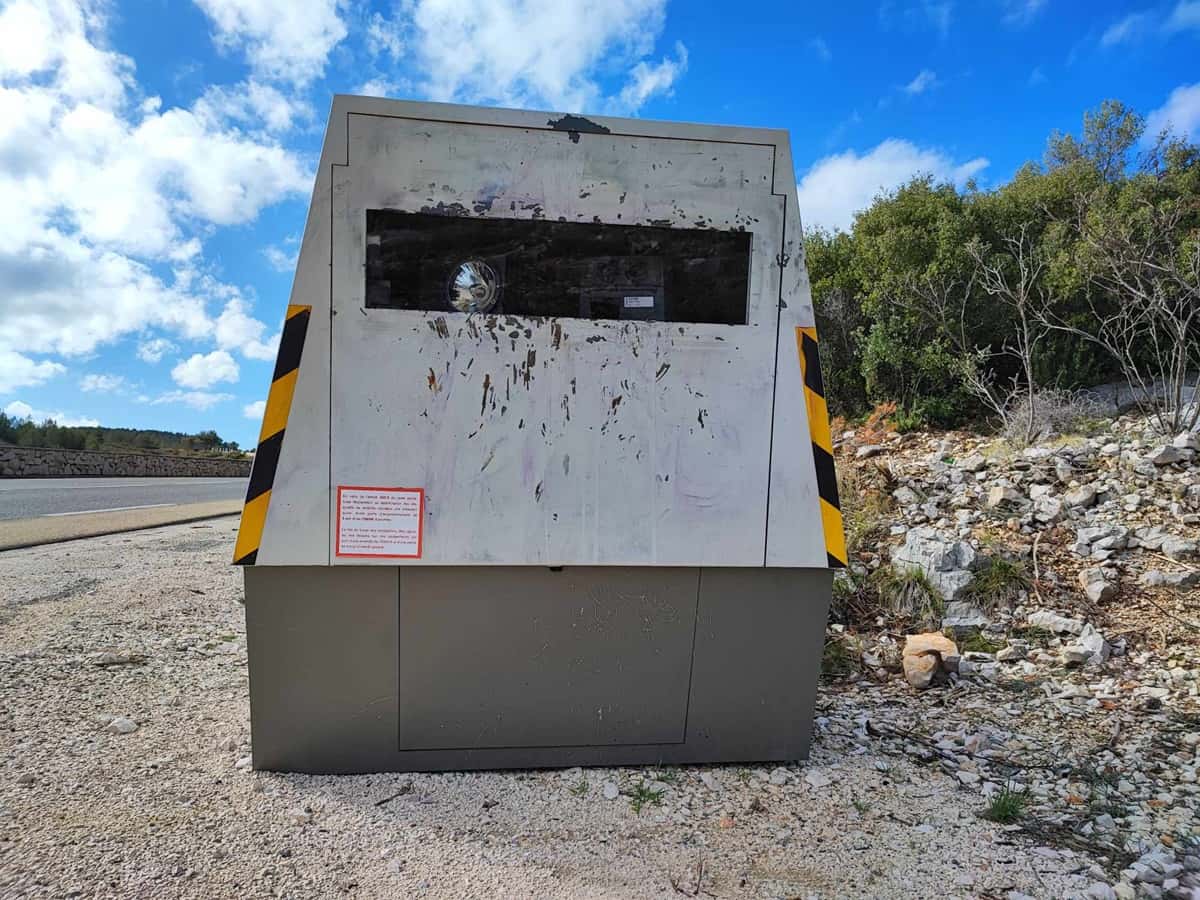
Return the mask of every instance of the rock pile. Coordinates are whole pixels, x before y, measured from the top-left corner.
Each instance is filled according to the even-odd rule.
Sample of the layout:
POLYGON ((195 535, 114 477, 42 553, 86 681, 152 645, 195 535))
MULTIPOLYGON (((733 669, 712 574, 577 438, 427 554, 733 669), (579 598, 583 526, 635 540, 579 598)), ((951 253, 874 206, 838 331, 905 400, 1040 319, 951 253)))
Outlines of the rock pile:
POLYGON ((1082 851, 1094 861, 1088 898, 1200 898, 1200 618, 1200 435, 1184 434, 1165 442, 1135 418, 1122 418, 1096 436, 1062 439, 1016 451, 971 434, 872 436, 868 464, 843 451, 839 464, 886 472, 886 500, 895 505, 872 530, 893 536, 892 543, 852 547, 849 584, 885 567, 920 571, 945 601, 940 633, 898 635, 884 617, 858 626, 861 675, 838 683, 838 698, 828 726, 877 740, 887 753, 905 754, 942 770, 966 790, 977 791, 986 809, 1003 792, 1016 793, 1023 811, 1013 825, 1049 845, 1082 851), (938 705, 935 718, 924 714, 932 701, 938 705), (922 689, 947 685, 950 693, 922 689))

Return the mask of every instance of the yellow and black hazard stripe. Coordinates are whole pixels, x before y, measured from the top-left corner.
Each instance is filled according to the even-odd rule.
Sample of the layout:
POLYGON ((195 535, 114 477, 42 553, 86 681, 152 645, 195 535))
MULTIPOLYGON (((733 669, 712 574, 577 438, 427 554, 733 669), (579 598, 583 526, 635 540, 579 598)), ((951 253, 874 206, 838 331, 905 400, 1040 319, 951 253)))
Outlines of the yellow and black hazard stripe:
POLYGON ((810 431, 828 565, 833 569, 847 566, 847 553, 836 476, 828 411, 821 371, 816 328, 797 327, 795 331, 810 431))
POLYGON ((234 552, 234 565, 254 565, 260 546, 273 484, 294 392, 311 310, 309 305, 289 305, 279 344, 276 363, 267 401, 234 552))

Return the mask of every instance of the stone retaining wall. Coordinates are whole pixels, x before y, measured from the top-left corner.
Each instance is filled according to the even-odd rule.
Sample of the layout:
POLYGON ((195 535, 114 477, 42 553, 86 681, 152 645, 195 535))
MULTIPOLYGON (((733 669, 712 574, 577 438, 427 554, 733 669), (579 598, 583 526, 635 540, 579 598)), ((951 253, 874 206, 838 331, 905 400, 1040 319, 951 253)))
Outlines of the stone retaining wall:
POLYGON ((145 453, 120 453, 20 447, 0 445, 0 477, 87 477, 91 476, 130 477, 248 477, 252 461, 239 457, 195 457, 145 453))

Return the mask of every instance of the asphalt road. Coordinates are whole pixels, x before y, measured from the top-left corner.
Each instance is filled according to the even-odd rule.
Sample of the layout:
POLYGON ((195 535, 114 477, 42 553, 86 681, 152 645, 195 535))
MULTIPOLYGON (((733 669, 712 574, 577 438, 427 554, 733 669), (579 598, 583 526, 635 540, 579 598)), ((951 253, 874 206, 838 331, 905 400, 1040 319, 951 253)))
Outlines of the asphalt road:
POLYGON ((0 479, 0 520, 45 517, 68 517, 91 513, 162 509, 180 505, 244 499, 247 481, 243 478, 32 478, 28 479, 0 479))

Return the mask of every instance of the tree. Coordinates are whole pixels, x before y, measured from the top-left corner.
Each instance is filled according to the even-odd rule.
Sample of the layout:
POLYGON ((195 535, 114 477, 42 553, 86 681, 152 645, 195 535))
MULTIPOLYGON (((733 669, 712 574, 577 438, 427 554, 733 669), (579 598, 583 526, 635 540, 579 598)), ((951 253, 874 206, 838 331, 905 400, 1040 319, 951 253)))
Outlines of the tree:
POLYGON ((812 290, 815 317, 820 339, 823 378, 830 410, 838 415, 851 416, 867 412, 870 407, 861 363, 863 338, 871 323, 862 307, 862 287, 854 266, 855 244, 850 234, 815 229, 808 232, 805 239, 805 260, 812 290))
POLYGON ((1052 134, 1047 148, 1046 157, 1049 168, 1071 166, 1081 163, 1091 166, 1105 182, 1115 182, 1125 174, 1133 152, 1146 129, 1143 118, 1118 100, 1109 99, 1102 102, 1098 109, 1084 113, 1082 141, 1056 131, 1052 134))
POLYGON ((968 375, 977 396, 999 415, 1007 430, 1012 431, 1012 414, 1019 406, 1025 410, 1025 420, 1022 425, 1023 443, 1029 444, 1036 436, 1038 383, 1035 374, 1035 360, 1042 340, 1050 329, 1041 313, 1052 306, 1043 278, 1047 261, 1034 233, 1034 223, 1027 221, 1020 224, 1015 233, 1003 235, 998 252, 977 239, 968 244, 967 251, 975 263, 975 276, 987 295, 1007 307, 1012 325, 1009 338, 1004 341, 998 352, 1013 359, 1019 367, 1020 375, 1014 375, 1006 388, 1000 388, 989 371, 977 376, 973 370, 968 375))
POLYGON ((1118 364, 1133 392, 1135 401, 1161 434, 1195 430, 1200 418, 1200 278, 1200 202, 1194 197, 1155 198, 1144 193, 1145 185, 1132 184, 1120 193, 1101 192, 1080 198, 1072 225, 1079 238, 1080 263, 1095 291, 1090 295, 1091 318, 1083 324, 1067 322, 1049 310, 1041 319, 1049 327, 1070 333, 1104 348, 1118 364))

